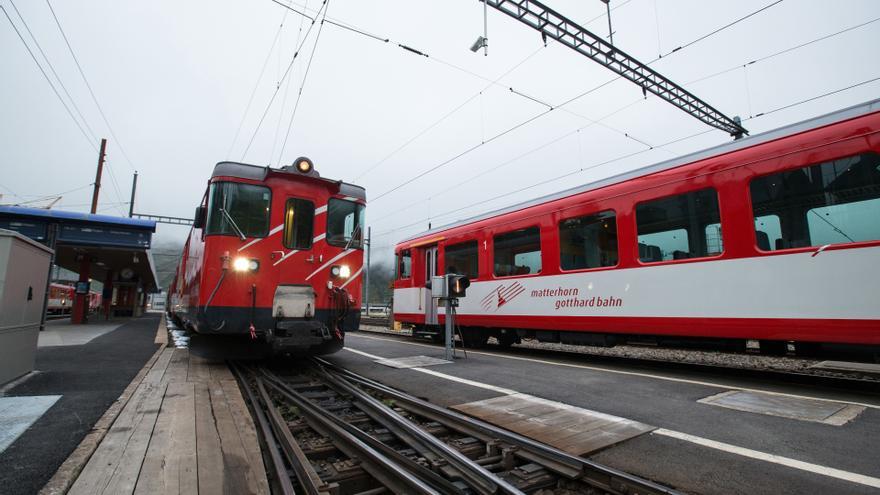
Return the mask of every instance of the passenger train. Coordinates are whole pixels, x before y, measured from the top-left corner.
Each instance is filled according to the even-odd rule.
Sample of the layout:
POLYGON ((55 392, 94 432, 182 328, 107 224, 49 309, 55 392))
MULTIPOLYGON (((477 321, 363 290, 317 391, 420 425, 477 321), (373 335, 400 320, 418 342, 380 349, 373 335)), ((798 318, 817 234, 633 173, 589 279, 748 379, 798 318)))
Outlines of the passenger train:
POLYGON ((466 274, 472 282, 456 313, 466 342, 481 344, 494 337, 506 347, 527 336, 541 341, 609 346, 634 340, 664 344, 705 343, 760 346, 761 352, 778 353, 795 348, 798 353, 811 353, 829 346, 851 346, 877 354, 880 343, 880 99, 557 193, 427 231, 396 244, 397 275, 394 284, 394 319, 414 326, 417 332, 438 337, 444 318, 425 285, 435 273, 456 272, 466 274))
MULTIPOLYGON (((70 314, 72 311, 75 293, 75 288, 71 285, 54 282, 50 284, 47 305, 47 314, 54 315, 61 315, 70 314)), ((100 307, 102 302, 102 298, 101 294, 95 291, 90 291, 89 296, 89 312, 96 312, 100 307)))
POLYGON ((256 347, 267 347, 275 354, 328 354, 343 348, 345 333, 359 327, 363 254, 363 228, 366 192, 362 187, 320 177, 309 158, 299 158, 291 165, 279 169, 232 162, 220 162, 215 167, 200 205, 196 210, 194 223, 169 290, 168 314, 180 325, 209 336, 242 336, 256 347))

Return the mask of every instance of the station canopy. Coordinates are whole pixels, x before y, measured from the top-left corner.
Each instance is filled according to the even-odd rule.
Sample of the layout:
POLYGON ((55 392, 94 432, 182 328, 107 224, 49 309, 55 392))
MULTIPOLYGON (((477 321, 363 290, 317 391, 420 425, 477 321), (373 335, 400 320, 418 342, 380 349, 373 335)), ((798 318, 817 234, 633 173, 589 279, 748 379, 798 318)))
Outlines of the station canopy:
POLYGON ((158 288, 155 266, 150 251, 152 236, 156 229, 156 221, 104 215, 14 206, 0 206, 0 228, 16 231, 55 250, 55 264, 79 274, 83 261, 91 261, 89 277, 103 283, 111 273, 113 280, 124 282, 136 282, 147 292, 156 292, 158 288))

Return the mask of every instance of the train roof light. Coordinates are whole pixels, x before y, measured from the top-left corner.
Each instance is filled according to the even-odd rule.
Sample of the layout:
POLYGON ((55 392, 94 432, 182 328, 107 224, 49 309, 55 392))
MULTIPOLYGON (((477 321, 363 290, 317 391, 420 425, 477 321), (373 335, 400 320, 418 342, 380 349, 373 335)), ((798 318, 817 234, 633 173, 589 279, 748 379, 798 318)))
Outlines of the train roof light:
POLYGON ((313 162, 309 158, 305 157, 298 157, 294 162, 294 166, 298 172, 305 174, 310 173, 314 169, 313 162))

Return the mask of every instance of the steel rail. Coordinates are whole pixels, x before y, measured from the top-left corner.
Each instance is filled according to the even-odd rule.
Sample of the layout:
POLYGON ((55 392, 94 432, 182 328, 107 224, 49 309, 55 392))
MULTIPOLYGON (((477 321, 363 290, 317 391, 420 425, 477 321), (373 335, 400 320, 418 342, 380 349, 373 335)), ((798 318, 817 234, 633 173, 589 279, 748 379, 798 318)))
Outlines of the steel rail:
MULTIPOLYGON (((322 410, 311 401, 303 397, 286 387, 282 387, 274 380, 267 380, 266 383, 279 392, 285 392, 284 397, 297 406, 310 425, 323 435, 332 439, 336 447, 351 458, 357 458, 366 471, 381 483, 395 493, 441 494, 440 493, 356 436, 346 428, 334 421, 335 417, 322 410)), ((261 381, 261 376, 256 378, 261 381)))
POLYGON ((288 463, 293 467, 300 485, 308 495, 331 494, 330 488, 327 483, 323 482, 293 437, 276 407, 272 406, 272 400, 262 382, 258 380, 257 386, 260 397, 267 406, 268 417, 275 433, 277 439, 288 459, 288 463))
POLYGON ((233 364, 230 368, 239 382, 240 386, 244 391, 246 400, 250 403, 252 409, 257 420, 257 426, 263 438, 265 444, 269 452, 269 457, 273 466, 275 476, 284 495, 297 495, 291 482, 290 477, 284 466, 282 457, 268 421, 259 403, 247 381, 237 366, 233 364))
MULTIPOLYGON (((383 443, 362 430, 345 422, 332 414, 327 417, 356 436, 369 445, 410 470, 414 474, 427 483, 431 484, 443 494, 456 495, 463 495, 464 491, 444 478, 439 474, 398 452, 391 447, 383 443)), ((288 400, 296 404, 303 401, 309 400, 298 392, 292 389, 278 377, 266 371, 260 369, 267 384, 288 400)))
POLYGON ((388 421, 382 423, 396 425, 408 435, 417 439, 421 443, 431 449, 436 455, 440 456, 459 471, 465 481, 480 493, 489 494, 498 493, 523 494, 523 492, 487 469, 418 427, 408 420, 349 382, 337 378, 322 367, 319 368, 325 379, 335 388, 355 398, 363 407, 368 408, 376 414, 384 417, 388 421))
POLYGON ((400 407, 453 428, 466 432, 484 440, 490 438, 498 439, 520 448, 518 455, 527 458, 574 479, 580 479, 598 488, 617 494, 649 494, 678 495, 678 491, 628 473, 571 454, 485 422, 433 404, 342 368, 322 358, 312 358, 318 363, 347 380, 374 390, 394 399, 400 407))

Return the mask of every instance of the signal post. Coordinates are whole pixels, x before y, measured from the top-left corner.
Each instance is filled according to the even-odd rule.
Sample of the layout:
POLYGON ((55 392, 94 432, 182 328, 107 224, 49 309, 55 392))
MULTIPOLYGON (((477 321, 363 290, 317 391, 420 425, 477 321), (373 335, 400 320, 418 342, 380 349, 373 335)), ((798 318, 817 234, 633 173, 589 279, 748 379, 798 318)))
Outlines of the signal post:
POLYGON ((459 304, 459 298, 466 297, 466 289, 470 286, 470 281, 465 275, 450 273, 443 276, 438 276, 432 277, 431 289, 432 291, 432 297, 437 299, 445 304, 445 359, 449 361, 454 361, 453 333, 455 328, 455 309, 459 304))

